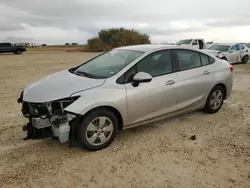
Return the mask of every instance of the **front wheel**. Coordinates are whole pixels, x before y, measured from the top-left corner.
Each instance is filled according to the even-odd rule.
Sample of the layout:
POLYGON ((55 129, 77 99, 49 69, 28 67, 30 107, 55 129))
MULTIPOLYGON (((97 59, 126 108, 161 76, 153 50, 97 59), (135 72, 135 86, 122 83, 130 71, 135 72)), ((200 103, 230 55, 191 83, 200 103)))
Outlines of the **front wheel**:
POLYGON ((19 54, 18 55, 22 54, 22 51, 21 50, 17 50, 13 53, 15 54, 19 54))
POLYGON ((249 58, 249 56, 248 55, 244 56, 244 58, 242 59, 242 63, 245 64, 248 62, 249 58))
POLYGON ((110 111, 104 108, 103 109, 99 109, 91 111, 90 113, 86 115, 78 126, 77 131, 77 138, 79 142, 82 147, 92 151, 100 150, 105 148, 109 146, 111 144, 115 137, 117 133, 118 129, 118 121, 116 116, 110 111))
POLYGON ((218 85, 214 87, 209 94, 209 96, 208 97, 204 108, 203 111, 207 113, 215 113, 219 111, 223 104, 225 93, 225 92, 222 86, 218 85))

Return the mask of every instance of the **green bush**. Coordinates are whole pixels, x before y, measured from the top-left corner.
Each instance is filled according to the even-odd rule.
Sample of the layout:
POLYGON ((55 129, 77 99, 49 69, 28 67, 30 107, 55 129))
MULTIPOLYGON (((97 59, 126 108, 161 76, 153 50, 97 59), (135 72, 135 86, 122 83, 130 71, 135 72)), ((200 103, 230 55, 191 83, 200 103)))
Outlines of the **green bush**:
POLYGON ((88 42, 88 49, 91 51, 95 52, 99 52, 103 51, 104 47, 104 45, 100 39, 96 37, 95 38, 89 39, 88 42))
POLYGON ((98 33, 98 37, 94 38, 88 40, 88 45, 89 51, 93 51, 97 52, 109 50, 113 48, 124 46, 142 44, 150 44, 151 42, 148 35, 147 34, 143 34, 138 31, 133 29, 116 28, 113 28, 109 29, 103 29, 98 33))

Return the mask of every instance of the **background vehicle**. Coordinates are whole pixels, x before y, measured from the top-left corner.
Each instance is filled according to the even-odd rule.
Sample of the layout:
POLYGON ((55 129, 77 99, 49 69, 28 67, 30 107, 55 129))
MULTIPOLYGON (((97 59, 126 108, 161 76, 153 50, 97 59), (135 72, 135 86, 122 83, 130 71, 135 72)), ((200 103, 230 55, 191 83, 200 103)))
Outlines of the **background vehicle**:
POLYGON ((240 50, 237 50, 236 45, 236 43, 231 44, 227 43, 228 44, 215 44, 206 50, 205 51, 214 55, 221 59, 227 60, 230 63, 247 63, 249 59, 249 51, 248 47, 243 44, 240 44, 240 50))
POLYGON ((246 43, 245 45, 249 48, 250 48, 250 43, 246 43))
POLYGON ((208 113, 215 113, 219 111, 223 103, 223 100, 228 98, 232 90, 233 78, 232 72, 234 68, 227 61, 221 60, 201 51, 178 46, 156 45, 138 45, 118 48, 110 51, 94 58, 83 64, 69 70, 61 71, 48 76, 26 87, 17 102, 22 103, 22 109, 23 115, 29 119, 28 125, 23 128, 28 131, 28 138, 33 138, 38 136, 45 137, 45 133, 50 136, 58 137, 61 142, 71 142, 78 141, 81 146, 90 150, 98 150, 107 147, 114 139, 119 129, 123 129, 157 121, 167 117, 171 117, 194 110, 201 109, 208 113))
POLYGON ((0 53, 8 53, 21 54, 26 51, 25 47, 21 46, 22 45, 17 45, 10 43, 0 43, 0 53))
POLYGON ((206 49, 206 44, 204 39, 200 39, 196 38, 198 39, 184 39, 177 42, 176 45, 178 45, 186 47, 191 47, 197 49, 206 49))

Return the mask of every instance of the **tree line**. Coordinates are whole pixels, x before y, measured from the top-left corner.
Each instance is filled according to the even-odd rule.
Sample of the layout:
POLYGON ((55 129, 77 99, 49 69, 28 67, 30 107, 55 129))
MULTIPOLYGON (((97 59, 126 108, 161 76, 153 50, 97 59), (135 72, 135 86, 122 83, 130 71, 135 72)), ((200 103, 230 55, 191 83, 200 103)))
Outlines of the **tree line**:
POLYGON ((145 44, 150 44, 151 42, 149 36, 149 35, 140 32, 134 29, 116 28, 113 28, 109 29, 103 29, 99 32, 97 37, 89 39, 88 42, 88 50, 91 51, 96 52, 100 52, 109 50, 113 48, 124 46, 132 45, 145 44))

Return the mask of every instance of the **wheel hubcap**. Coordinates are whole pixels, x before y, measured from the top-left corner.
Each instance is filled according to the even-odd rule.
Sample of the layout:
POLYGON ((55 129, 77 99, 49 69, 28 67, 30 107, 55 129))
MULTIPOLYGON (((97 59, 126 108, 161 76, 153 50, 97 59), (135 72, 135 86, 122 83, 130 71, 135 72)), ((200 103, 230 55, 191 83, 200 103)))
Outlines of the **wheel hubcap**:
POLYGON ((210 104, 212 108, 213 109, 215 110, 219 108, 223 100, 223 95, 221 91, 220 90, 216 90, 216 92, 215 90, 211 96, 210 100, 210 104))
POLYGON ((86 130, 86 136, 87 140, 91 145, 95 145, 96 146, 101 145, 107 142, 110 138, 113 132, 113 124, 111 120, 109 118, 105 117, 98 117, 89 123, 86 130))

